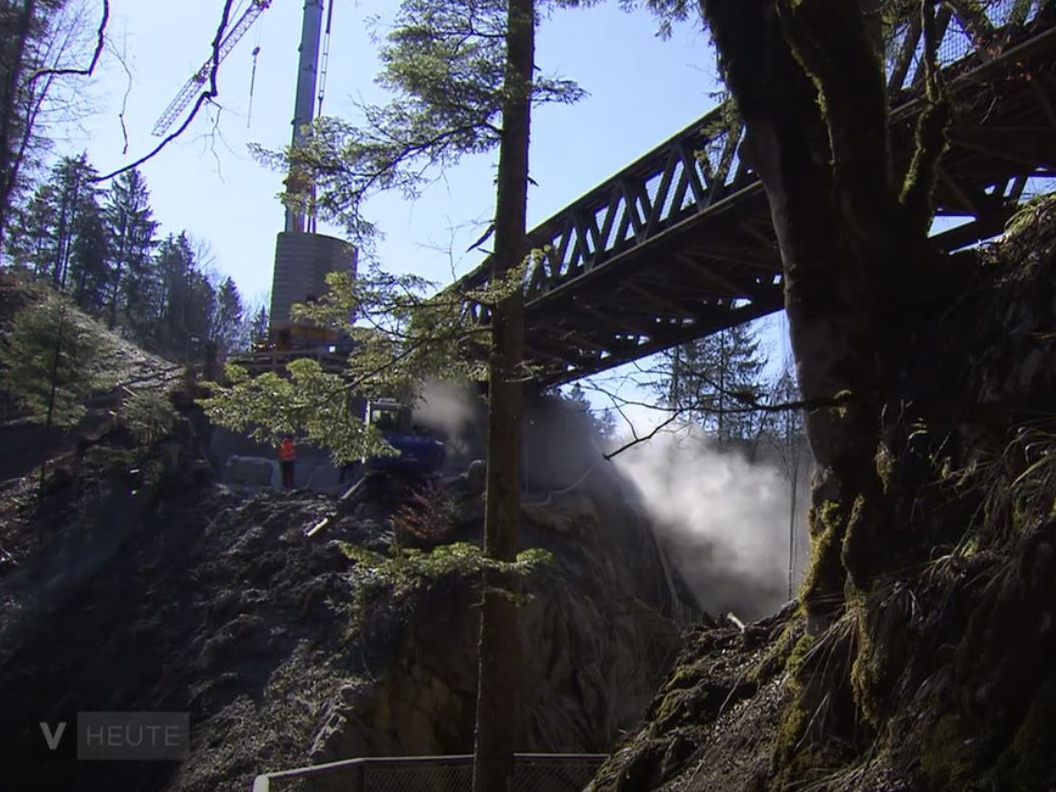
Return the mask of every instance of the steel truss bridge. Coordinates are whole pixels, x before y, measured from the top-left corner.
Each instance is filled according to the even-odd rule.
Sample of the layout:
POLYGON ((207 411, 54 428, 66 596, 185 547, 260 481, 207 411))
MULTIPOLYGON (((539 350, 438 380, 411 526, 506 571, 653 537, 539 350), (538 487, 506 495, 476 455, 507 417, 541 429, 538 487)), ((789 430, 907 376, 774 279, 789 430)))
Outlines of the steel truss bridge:
MULTIPOLYGON (((541 385, 564 384, 783 309, 782 266, 761 181, 739 155, 744 129, 724 122, 721 107, 702 117, 532 230, 528 241, 541 253, 528 269, 526 289, 526 353, 541 385)), ((938 19, 942 35, 940 58, 955 110, 949 134, 950 147, 941 162, 936 193, 938 217, 960 218, 964 223, 934 237, 941 246, 951 251, 1000 233, 1022 195, 1029 177, 1056 177, 1056 32, 1050 0, 1032 5, 1022 20, 1024 4, 1007 0, 987 11, 990 32, 984 35, 943 7, 938 19)), ((916 119, 923 108, 920 28, 910 21, 897 35, 890 51, 891 138, 896 160, 905 168, 912 153, 916 119)), ((462 287, 479 288, 489 283, 493 268, 490 258, 460 281, 462 287)), ((471 308, 477 321, 488 321, 487 310, 478 305, 471 308)))

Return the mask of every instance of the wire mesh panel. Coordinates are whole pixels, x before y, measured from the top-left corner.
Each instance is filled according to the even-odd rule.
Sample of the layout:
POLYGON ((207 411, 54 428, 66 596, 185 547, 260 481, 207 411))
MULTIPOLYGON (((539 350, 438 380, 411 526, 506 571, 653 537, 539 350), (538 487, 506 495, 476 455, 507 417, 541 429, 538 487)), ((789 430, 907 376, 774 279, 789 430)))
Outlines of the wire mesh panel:
POLYGON ((460 758, 451 762, 440 762, 424 764, 395 764, 373 765, 367 764, 364 768, 361 787, 351 787, 358 792, 409 792, 413 790, 427 790, 431 792, 462 792, 472 788, 472 764, 460 758))
POLYGON ((520 758, 516 759, 511 788, 513 792, 579 792, 588 784, 605 757, 571 757, 551 756, 552 757, 520 758))

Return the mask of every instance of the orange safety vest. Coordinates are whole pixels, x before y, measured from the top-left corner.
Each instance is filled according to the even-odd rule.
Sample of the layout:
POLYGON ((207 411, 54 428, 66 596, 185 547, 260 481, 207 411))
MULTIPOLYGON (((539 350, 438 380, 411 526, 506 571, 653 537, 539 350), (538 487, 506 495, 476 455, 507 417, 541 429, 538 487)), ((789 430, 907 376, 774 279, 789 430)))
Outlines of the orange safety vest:
POLYGON ((296 453, 295 446, 292 440, 287 439, 282 442, 279 448, 278 457, 280 461, 294 461, 296 458, 296 453))

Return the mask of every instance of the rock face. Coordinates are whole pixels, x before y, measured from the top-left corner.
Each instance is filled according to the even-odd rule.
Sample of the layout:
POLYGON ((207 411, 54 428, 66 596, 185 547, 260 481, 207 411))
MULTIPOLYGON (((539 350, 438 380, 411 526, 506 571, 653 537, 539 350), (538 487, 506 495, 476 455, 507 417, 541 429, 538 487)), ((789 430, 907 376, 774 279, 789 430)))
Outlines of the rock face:
MULTIPOLYGON (((16 533, 37 532, 44 538, 32 553, 0 568, 0 601, 19 604, 17 622, 5 615, 0 673, 0 740, 7 758, 0 786, 15 789, 245 790, 254 774, 348 756, 464 752, 472 747, 477 625, 475 578, 446 573, 409 587, 376 588, 363 600, 370 573, 349 560, 338 542, 389 552, 395 535, 376 508, 338 516, 333 498, 301 492, 240 498, 221 487, 182 480, 174 486, 163 472, 156 483, 131 485, 121 474, 98 481, 93 494, 67 485, 40 517, 31 503, 9 510, 1 541, 16 533), (75 723, 78 710, 189 710, 193 753, 184 763, 77 763, 71 736, 50 753, 37 724, 75 723), (42 579, 71 548, 90 565, 44 592, 42 579), (311 540, 303 532, 327 515, 333 525, 311 540)), ((524 644, 521 748, 542 751, 605 751, 638 720, 677 651, 678 637, 654 543, 642 518, 619 499, 615 480, 608 491, 570 493, 524 511, 523 543, 553 551, 556 563, 533 572, 525 582, 521 627, 524 644)), ((480 528, 464 528, 455 540, 473 541, 480 528)))
MULTIPOLYGON (((574 496, 544 507, 527 507, 522 532, 524 546, 549 548, 556 556, 555 566, 533 572, 522 591, 529 599, 521 609, 522 663, 522 750, 550 752, 606 752, 620 731, 633 727, 651 699, 664 670, 672 663, 678 644, 677 626, 663 614, 671 606, 662 598, 661 570, 648 530, 628 511, 623 525, 602 524, 593 496, 574 496), (621 553, 639 559, 632 567, 621 553)), ((408 620, 393 656, 370 685, 351 678, 333 704, 313 747, 312 761, 319 762, 358 755, 471 753, 476 691, 477 593, 465 580, 445 580, 421 594, 413 606, 401 608, 408 620)))

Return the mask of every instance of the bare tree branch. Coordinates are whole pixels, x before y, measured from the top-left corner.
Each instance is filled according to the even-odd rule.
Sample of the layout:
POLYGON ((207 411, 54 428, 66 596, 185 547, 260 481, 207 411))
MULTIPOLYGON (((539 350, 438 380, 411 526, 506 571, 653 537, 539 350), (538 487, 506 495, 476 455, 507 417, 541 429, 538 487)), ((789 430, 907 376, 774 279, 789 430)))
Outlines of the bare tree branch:
POLYGON ((603 458, 607 461, 611 461, 614 457, 635 446, 650 440, 679 418, 681 412, 675 412, 645 435, 639 436, 630 422, 617 407, 617 409, 621 414, 631 427, 633 438, 623 445, 611 452, 603 454, 603 458))
POLYGON ((128 66, 123 51, 120 55, 115 53, 115 57, 123 68, 127 79, 125 91, 123 95, 121 108, 119 112, 118 117, 123 139, 123 143, 122 156, 127 155, 129 147, 129 141, 128 132, 125 119, 128 100, 132 89, 133 79, 132 74, 128 66))
POLYGON ((70 75, 91 76, 97 66, 105 46, 105 36, 110 14, 110 0, 103 0, 103 6, 101 19, 97 29, 97 39, 94 51, 88 67, 83 69, 73 68, 44 68, 36 70, 27 80, 23 86, 23 90, 29 89, 40 78, 44 76, 54 77, 70 75))
POLYGON ((609 460, 635 446, 648 441, 680 419, 687 413, 702 412, 713 414, 741 414, 749 412, 775 413, 819 409, 831 409, 841 407, 853 402, 853 395, 847 391, 830 398, 788 401, 772 403, 759 402, 752 394, 736 391, 726 391, 727 395, 745 405, 737 408, 721 408, 699 403, 683 406, 657 405, 624 397, 587 379, 581 386, 610 398, 614 409, 626 423, 633 438, 613 451, 602 455, 604 459, 609 460), (645 435, 640 435, 623 408, 628 406, 645 408, 667 413, 667 417, 645 435))
POLYGON ((191 124, 204 104, 213 100, 219 93, 217 83, 220 55, 220 46, 229 23, 230 13, 235 0, 225 0, 220 22, 212 43, 212 53, 208 88, 199 94, 189 114, 178 128, 167 136, 151 151, 134 161, 111 172, 94 178, 93 182, 108 181, 123 173, 138 167, 151 159, 159 153, 170 143, 181 135, 191 124))

